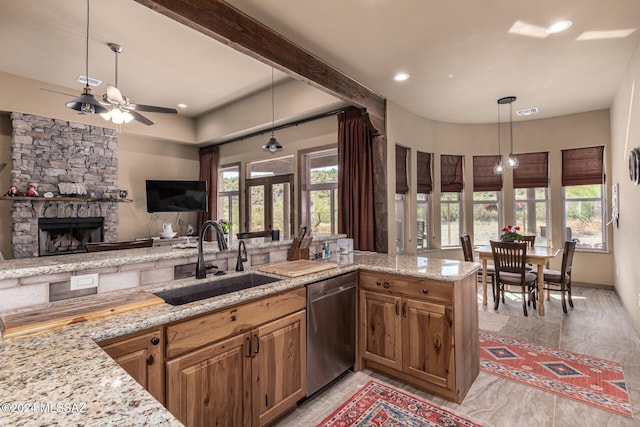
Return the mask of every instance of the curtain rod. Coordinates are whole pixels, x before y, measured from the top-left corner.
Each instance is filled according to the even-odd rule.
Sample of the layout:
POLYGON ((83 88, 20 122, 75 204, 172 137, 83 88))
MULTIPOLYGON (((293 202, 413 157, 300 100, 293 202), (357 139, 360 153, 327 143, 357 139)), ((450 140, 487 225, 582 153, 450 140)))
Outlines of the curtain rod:
MULTIPOLYGON (((320 119, 332 116, 346 111, 356 107, 346 107, 338 109, 319 114, 306 118, 287 123, 274 127, 272 131, 276 131, 295 126, 320 119)), ((201 147, 202 148, 209 146, 216 145, 221 145, 244 140, 250 138, 263 135, 271 132, 273 128, 269 128, 264 130, 258 131, 245 135, 233 138, 201 147)))

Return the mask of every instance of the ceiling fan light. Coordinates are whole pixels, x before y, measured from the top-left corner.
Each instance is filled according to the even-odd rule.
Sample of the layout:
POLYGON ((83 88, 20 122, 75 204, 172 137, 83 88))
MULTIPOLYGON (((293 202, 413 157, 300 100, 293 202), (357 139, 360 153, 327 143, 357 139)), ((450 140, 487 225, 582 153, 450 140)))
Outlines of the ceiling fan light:
POLYGON ((78 97, 71 101, 64 104, 69 108, 79 112, 83 114, 107 113, 109 111, 91 94, 91 90, 89 87, 85 87, 82 94, 78 97))
POLYGON ((283 149, 284 148, 276 139, 274 135, 272 135, 269 140, 262 148, 273 153, 283 149))
POLYGON ((130 123, 134 118, 134 116, 129 112, 125 110, 122 114, 123 119, 124 123, 130 123))
POLYGON ((124 121, 123 115, 122 111, 118 108, 113 108, 111 112, 111 121, 115 124, 122 124, 124 121))

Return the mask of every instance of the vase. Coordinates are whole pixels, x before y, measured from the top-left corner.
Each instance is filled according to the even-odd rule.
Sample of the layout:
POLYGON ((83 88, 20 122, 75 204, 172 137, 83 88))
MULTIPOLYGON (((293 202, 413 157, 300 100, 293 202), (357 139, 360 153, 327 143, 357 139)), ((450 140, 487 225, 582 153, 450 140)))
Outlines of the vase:
POLYGON ((224 233, 224 238, 226 243, 229 244, 229 233, 224 233))

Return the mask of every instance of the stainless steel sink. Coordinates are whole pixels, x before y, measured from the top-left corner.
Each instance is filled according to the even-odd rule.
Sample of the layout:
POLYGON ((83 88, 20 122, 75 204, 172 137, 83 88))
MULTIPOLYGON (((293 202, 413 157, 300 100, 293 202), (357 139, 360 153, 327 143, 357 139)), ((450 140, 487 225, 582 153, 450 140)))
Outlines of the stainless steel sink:
POLYGON ((165 300, 166 303, 174 306, 181 305, 249 288, 279 281, 282 279, 255 273, 249 273, 240 275, 208 281, 181 288, 174 289, 158 292, 153 294, 165 300))

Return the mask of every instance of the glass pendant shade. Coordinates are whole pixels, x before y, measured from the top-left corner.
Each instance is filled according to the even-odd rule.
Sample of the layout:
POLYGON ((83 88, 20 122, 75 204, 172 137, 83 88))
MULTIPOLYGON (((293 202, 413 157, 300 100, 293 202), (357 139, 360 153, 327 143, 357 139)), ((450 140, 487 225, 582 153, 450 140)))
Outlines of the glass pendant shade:
POLYGON ((494 173, 497 174, 503 174, 504 172, 504 168, 502 163, 502 159, 501 158, 499 162, 494 168, 494 173))
POLYGON ((519 162, 516 157, 513 153, 510 153, 507 160, 507 167, 511 169, 514 169, 518 167, 519 163, 519 162))
POLYGON ((516 157, 513 153, 513 127, 512 108, 512 104, 517 98, 514 96, 509 96, 498 99, 498 104, 509 104, 509 118, 510 140, 510 150, 509 155, 507 159, 506 166, 509 169, 514 169, 518 167, 519 163, 516 157))

